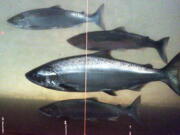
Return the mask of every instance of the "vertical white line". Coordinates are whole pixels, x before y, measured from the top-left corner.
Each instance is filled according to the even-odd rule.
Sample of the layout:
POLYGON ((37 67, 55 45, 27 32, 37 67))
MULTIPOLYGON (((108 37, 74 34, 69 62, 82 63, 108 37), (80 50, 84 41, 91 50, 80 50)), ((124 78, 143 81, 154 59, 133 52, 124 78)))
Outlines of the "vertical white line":
POLYGON ((88 8, 89 4, 89 1, 87 0, 86 3, 86 15, 87 13, 86 18, 86 43, 85 58, 85 83, 84 81, 85 85, 84 100, 84 135, 88 134, 86 133, 87 131, 86 132, 87 126, 87 122, 86 124, 87 116, 86 112, 87 110, 87 102, 86 104, 87 100, 86 102, 87 94, 87 53, 88 39, 88 14, 89 16, 88 10, 89 6, 88 8))
POLYGON ((67 135, 67 121, 65 119, 64 123, 65 129, 65 135, 67 135))
POLYGON ((5 120, 3 116, 1 119, 2 121, 1 125, 2 123, 2 134, 4 134, 4 120, 5 120))

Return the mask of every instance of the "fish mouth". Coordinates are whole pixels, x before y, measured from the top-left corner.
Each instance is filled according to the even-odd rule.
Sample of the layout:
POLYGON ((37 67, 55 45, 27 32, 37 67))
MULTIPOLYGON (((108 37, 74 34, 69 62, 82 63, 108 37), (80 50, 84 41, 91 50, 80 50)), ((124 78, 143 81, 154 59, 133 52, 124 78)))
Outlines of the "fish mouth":
POLYGON ((85 49, 84 46, 86 45, 73 38, 69 38, 67 41, 68 43, 76 47, 81 49, 85 49))
POLYGON ((36 80, 35 82, 36 79, 33 74, 31 70, 29 73, 28 71, 25 75, 25 76, 29 81, 38 85, 40 85, 36 80))
POLYGON ((67 39, 67 42, 73 45, 73 43, 72 38, 68 38, 70 39, 67 39))
POLYGON ((32 78, 31 72, 27 72, 25 75, 25 76, 29 81, 33 81, 32 80, 31 76, 32 78))
POLYGON ((7 20, 8 23, 12 25, 15 25, 16 27, 17 23, 13 20, 15 19, 11 18, 7 20))
POLYGON ((12 24, 12 18, 11 18, 6 21, 11 24, 12 24))
POLYGON ((15 27, 18 28, 23 28, 23 26, 19 25, 17 25, 19 24, 14 21, 13 22, 13 18, 11 18, 7 20, 8 24, 10 24, 10 25, 15 27))
POLYGON ((17 25, 18 24, 14 17, 12 17, 8 19, 7 22, 11 24, 17 25))

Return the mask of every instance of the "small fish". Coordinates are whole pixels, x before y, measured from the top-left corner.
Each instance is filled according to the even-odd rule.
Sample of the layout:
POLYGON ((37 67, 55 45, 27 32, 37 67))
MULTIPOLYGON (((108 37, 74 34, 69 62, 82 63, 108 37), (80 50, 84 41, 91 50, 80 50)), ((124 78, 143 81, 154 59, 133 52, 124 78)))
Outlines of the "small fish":
POLYGON ((69 10, 66 10, 58 6, 55 6, 47 8, 36 9, 23 12, 7 20, 10 23, 14 25, 19 28, 28 29, 39 30, 55 28, 65 28, 70 27, 86 22, 86 17, 88 22, 93 22, 100 26, 103 29, 105 29, 105 27, 102 21, 102 15, 104 8, 104 4, 102 4, 94 14, 88 15, 87 15, 83 12, 77 12, 69 10))
MULTIPOLYGON (((88 32, 88 44, 87 49, 90 50, 98 50, 100 51, 105 50, 124 49, 137 49, 141 48, 150 47, 155 48, 158 52, 163 61, 167 63, 167 56, 165 52, 164 48, 167 44, 169 39, 169 37, 166 37, 161 39, 157 41, 155 41, 146 36, 139 35, 137 34, 127 32, 124 27, 119 27, 117 28, 112 30, 106 31, 100 31, 88 32)), ((67 40, 69 43, 77 47, 82 49, 86 49, 86 33, 84 33, 72 37, 67 40)))
POLYGON ((137 64, 121 60, 115 59, 111 57, 108 51, 105 52, 100 52, 87 55, 87 60, 85 55, 74 56, 60 59, 50 62, 32 70, 25 74, 28 80, 38 85, 48 88, 61 91, 78 92, 84 92, 85 86, 84 80, 85 78, 85 71, 87 74, 87 92, 95 92, 102 91, 108 94, 115 96, 115 91, 125 89, 136 90, 140 90, 146 83, 154 81, 162 81, 166 83, 170 87, 180 96, 180 85, 178 75, 178 71, 180 68, 180 52, 168 65, 161 69, 155 69, 149 64, 145 65, 137 64))
MULTIPOLYGON (((141 101, 141 99, 139 95, 131 105, 127 107, 123 107, 120 105, 114 105, 101 102, 97 101, 97 99, 95 98, 88 98, 86 101, 87 110, 86 111, 87 120, 91 121, 100 120, 104 120, 117 121, 120 116, 125 116, 127 115, 134 119, 136 122, 140 123, 139 114, 137 110, 141 101)), ((65 118, 77 120, 83 120, 84 118, 84 99, 71 99, 73 100, 69 100, 59 101, 40 108, 39 111, 42 114, 48 117, 59 118, 65 118)))

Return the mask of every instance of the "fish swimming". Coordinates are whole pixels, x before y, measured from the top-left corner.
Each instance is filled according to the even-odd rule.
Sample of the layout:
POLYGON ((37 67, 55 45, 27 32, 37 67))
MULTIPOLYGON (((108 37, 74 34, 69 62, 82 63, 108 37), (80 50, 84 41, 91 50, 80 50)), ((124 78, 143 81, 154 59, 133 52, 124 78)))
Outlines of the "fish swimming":
POLYGON ((100 52, 88 55, 86 60, 86 55, 83 55, 68 57, 49 62, 26 73, 25 75, 27 79, 36 84, 47 88, 61 91, 78 92, 84 92, 85 88, 85 71, 87 74, 87 92, 95 92, 102 91, 108 94, 116 96, 115 91, 124 89, 135 90, 139 90, 144 85, 149 82, 156 81, 162 81, 166 83, 170 87, 180 96, 180 85, 178 75, 178 71, 180 68, 180 52, 168 65, 161 69, 155 69, 149 64, 145 65, 137 64, 121 60, 115 59, 110 56, 109 52, 105 52, 100 52))
MULTIPOLYGON (((100 31, 88 32, 88 42, 87 49, 90 50, 97 50, 101 51, 106 50, 125 49, 136 49, 148 47, 155 48, 158 52, 163 61, 167 63, 167 57, 165 51, 165 46, 167 45, 169 38, 170 37, 166 37, 161 39, 157 41, 155 41, 151 39, 147 36, 144 36, 132 33, 127 32, 124 27, 119 27, 117 28, 112 30, 106 31, 100 31)), ((82 49, 86 49, 86 33, 82 33, 82 34, 77 35, 70 38, 67 41, 71 44, 77 47, 82 49)))
POLYGON ((55 28, 66 28, 70 27, 83 23, 85 23, 87 18, 88 23, 89 22, 93 22, 100 26, 101 28, 105 29, 105 27, 102 21, 102 15, 104 7, 104 4, 102 4, 95 13, 90 15, 87 15, 83 12, 77 12, 69 10, 66 10, 58 6, 55 6, 47 8, 36 9, 23 12, 7 20, 10 23, 14 25, 19 28, 28 29, 39 30, 55 28))
MULTIPOLYGON (((141 101, 140 97, 141 96, 137 97, 133 103, 127 107, 123 107, 120 105, 114 105, 101 102, 100 102, 95 98, 88 98, 86 101, 86 108, 87 106, 86 112, 87 120, 92 121, 99 120, 103 120, 116 121, 121 116, 126 116, 126 115, 132 118, 137 122, 140 123, 138 108, 141 101)), ((84 99, 71 99, 73 100, 68 100, 60 101, 50 104, 40 108, 39 111, 42 114, 48 117, 59 118, 65 118, 77 120, 83 120, 84 118, 84 106, 85 102, 84 99)))

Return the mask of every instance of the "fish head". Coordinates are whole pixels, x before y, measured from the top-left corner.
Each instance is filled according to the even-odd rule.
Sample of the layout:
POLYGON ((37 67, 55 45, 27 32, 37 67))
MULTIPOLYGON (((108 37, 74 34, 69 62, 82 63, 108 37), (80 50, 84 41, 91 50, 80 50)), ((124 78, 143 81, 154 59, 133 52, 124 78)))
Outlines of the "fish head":
POLYGON ((44 66, 37 68, 26 73, 25 75, 28 80, 38 85, 48 88, 56 89, 56 87, 57 87, 59 83, 57 74, 54 70, 53 72, 53 68, 49 66, 44 66))
POLYGON ((63 116, 63 115, 59 107, 57 106, 55 105, 57 104, 52 103, 54 104, 52 104, 39 108, 39 112, 44 115, 48 117, 50 117, 59 118, 63 116))
POLYGON ((26 15, 22 14, 17 14, 19 15, 14 16, 7 20, 8 23, 12 24, 17 27, 20 28, 29 28, 30 24, 29 26, 29 22, 26 15))
POLYGON ((85 48, 86 44, 86 35, 84 34, 80 34, 80 35, 72 37, 67 40, 68 42, 69 43, 77 47, 81 48, 85 48))

